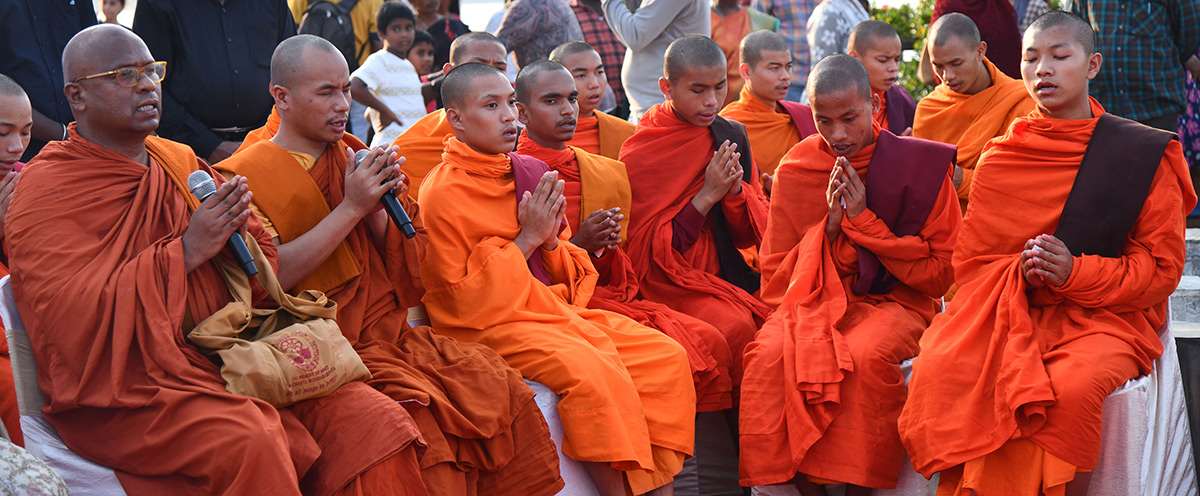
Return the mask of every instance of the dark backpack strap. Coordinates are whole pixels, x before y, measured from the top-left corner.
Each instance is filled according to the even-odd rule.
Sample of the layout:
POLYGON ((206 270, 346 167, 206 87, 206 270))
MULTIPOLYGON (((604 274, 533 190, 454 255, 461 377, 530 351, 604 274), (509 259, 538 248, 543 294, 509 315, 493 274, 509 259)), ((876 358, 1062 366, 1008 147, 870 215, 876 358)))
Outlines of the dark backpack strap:
POLYGON ((1054 235, 1064 242, 1073 255, 1098 255, 1106 257, 1118 257, 1140 213, 1167 145, 1177 136, 1173 133, 1160 130, 1107 113, 1099 118, 1080 165, 1054 235))
MULTIPOLYGON (((751 294, 758 292, 761 282, 761 275, 747 264, 742 254, 734 244, 722 209, 718 205, 709 211, 714 217, 714 235, 721 272, 721 278, 751 294)), ((740 153, 739 163, 744 168, 743 181, 748 188, 758 171, 754 166, 747 134, 743 125, 718 116, 710 126, 714 141, 714 147, 719 147, 726 139, 737 145, 736 151, 740 153)))

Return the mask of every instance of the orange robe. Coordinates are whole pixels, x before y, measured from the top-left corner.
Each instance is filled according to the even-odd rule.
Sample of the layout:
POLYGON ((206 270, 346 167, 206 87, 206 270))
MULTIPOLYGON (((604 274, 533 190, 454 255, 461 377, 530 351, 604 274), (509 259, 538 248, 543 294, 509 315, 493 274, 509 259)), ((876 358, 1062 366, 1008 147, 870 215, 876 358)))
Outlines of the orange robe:
POLYGON ((621 160, 627 165, 633 196, 627 250, 639 279, 642 298, 661 303, 710 323, 723 333, 733 355, 733 372, 735 392, 740 383, 742 354, 770 310, 760 299, 722 278, 714 233, 714 211, 721 210, 725 216, 732 240, 737 248, 758 250, 767 221, 768 202, 762 194, 757 171, 750 171, 751 180, 739 195, 728 195, 711 210, 697 240, 682 254, 673 247, 673 218, 687 207, 703 186, 704 171, 716 147, 709 128, 694 126, 677 118, 669 101, 650 109, 638 123, 638 132, 622 147, 621 160))
POLYGON ((918 103, 913 126, 913 136, 958 146, 957 165, 963 169, 963 178, 957 192, 964 212, 978 160, 988 140, 1004 135, 1015 118, 1025 116, 1037 106, 1028 93, 1022 81, 1007 76, 985 58, 984 63, 992 79, 992 86, 974 95, 952 92, 943 82, 918 103))
MULTIPOLYGON (((733 407, 732 394, 733 385, 729 373, 732 357, 721 333, 710 324, 667 307, 638 297, 638 283, 628 256, 622 247, 604 251, 602 256, 591 258, 600 276, 594 294, 588 304, 589 308, 611 311, 631 318, 648 327, 660 330, 680 344, 687 352, 697 396, 697 411, 703 412, 724 410, 733 407)), ((576 232, 579 225, 592 211, 620 206, 626 218, 622 220, 622 233, 627 232, 630 203, 630 187, 624 164, 568 146, 563 151, 542 147, 522 133, 517 152, 543 161, 565 181, 564 194, 567 200, 567 221, 572 232, 576 232)))
MULTIPOLYGON (((1102 401, 1117 387, 1136 376, 1147 374, 1163 350, 1157 331, 1164 322, 1167 302, 1181 276, 1185 258, 1184 217, 1197 203, 1178 141, 1169 144, 1160 162, 1149 193, 1119 257, 1075 256, 1070 277, 1062 287, 1030 289, 1018 264, 1026 240, 1054 231, 1098 119, 1057 120, 1037 111, 1017 120, 1003 138, 993 141, 983 153, 953 259, 959 290, 947 313, 937 316, 924 335, 909 386, 909 399, 899 420, 900 433, 916 469, 927 477, 942 470, 943 489, 956 493, 972 487, 984 494, 1060 494, 1077 471, 1094 469, 1100 452, 1102 401)), ((1092 99, 1092 113, 1098 118, 1105 110, 1092 99)))
POLYGON ((419 197, 430 241, 419 266, 427 289, 424 301, 435 331, 462 341, 477 342, 493 348, 528 379, 540 382, 562 396, 558 406, 564 430, 563 453, 576 460, 607 463, 623 472, 635 495, 671 482, 693 448, 696 396, 685 351, 670 338, 618 314, 585 308, 594 293, 598 275, 584 251, 570 244, 565 230, 553 251, 538 250, 552 285, 535 278, 514 240, 520 232, 516 214, 518 206, 511 163, 508 155, 483 155, 451 136, 441 163, 430 173, 419 197))
MULTIPOLYGON (((374 242, 365 221, 359 223, 333 255, 291 291, 319 290, 338 303, 338 324, 373 376, 366 382, 401 404, 415 418, 428 447, 421 461, 423 479, 431 494, 457 495, 480 494, 550 495, 561 489, 556 448, 531 391, 519 374, 491 349, 475 343, 462 343, 433 333, 428 326, 410 328, 406 321, 408 307, 418 305, 421 294, 417 251, 425 236, 414 202, 404 198, 420 237, 408 242, 389 220, 386 247, 382 252, 374 242)), ((256 205, 278 232, 281 243, 288 243, 315 227, 343 198, 347 148, 364 149, 358 140, 349 135, 328 147, 307 172, 288 151, 269 141, 259 142, 216 166, 228 176, 239 174, 246 177, 256 205)))
POLYGON ((774 108, 767 106, 764 102, 753 95, 747 87, 742 87, 738 100, 732 102, 721 110, 720 115, 743 124, 746 128, 752 148, 752 152, 755 164, 765 173, 774 174, 783 156, 795 145, 812 133, 813 123, 809 123, 802 131, 787 112, 777 103, 774 108))
POLYGON ((621 147, 628 138, 634 134, 636 126, 630 122, 608 114, 594 110, 591 116, 579 116, 574 136, 567 144, 581 149, 589 153, 606 157, 614 160, 618 159, 621 147))
MULTIPOLYGON (((70 139, 47 146, 22 174, 6 221, 14 291, 37 358, 39 387, 48 397, 43 412, 72 452, 114 469, 125 491, 131 494, 325 494, 365 491, 390 478, 396 489, 411 494, 425 494, 416 461, 422 443, 413 420, 397 404, 360 381, 347 384, 328 396, 279 410, 260 400, 228 393, 216 363, 186 341, 185 314, 198 321, 230 302, 229 289, 212 262, 185 273, 182 238, 197 200, 181 192, 186 176, 199 168, 213 174, 186 146, 154 137, 145 140, 151 159, 148 167, 84 139, 70 126, 70 139), (60 186, 64 184, 88 184, 89 195, 60 186)), ((275 248, 255 219, 248 227, 273 265, 275 248)))
POLYGON ((405 157, 405 162, 401 167, 402 171, 410 180, 410 190, 409 195, 416 198, 423 184, 424 179, 434 167, 440 163, 445 137, 453 135, 453 130, 446 119, 444 109, 439 109, 426 115, 417 121, 393 141, 392 145, 399 147, 399 154, 405 157))
MULTIPOLYGON (((7 339, 0 340, 0 421, 2 421, 12 443, 18 446, 24 446, 20 422, 20 415, 7 339)), ((9 274, 8 268, 0 262, 0 278, 9 274)), ((4 322, 0 319, 0 329, 4 322)), ((1 239, 4 233, 0 233, 1 239)))
POLYGON ((743 7, 737 11, 723 17, 714 12, 710 11, 711 23, 711 37, 721 48, 725 55, 727 62, 727 91, 725 100, 722 104, 723 107, 737 100, 745 81, 740 75, 739 69, 740 63, 740 53, 739 48, 741 40, 752 31, 749 8, 743 7))
MULTIPOLYGON (((741 486, 753 486, 786 483, 798 473, 826 480, 877 488, 894 488, 904 451, 895 424, 906 396, 899 363, 917 354, 919 337, 940 306, 940 296, 954 279, 949 260, 960 219, 948 162, 928 164, 946 171, 927 219, 916 235, 898 236, 869 208, 854 218, 842 217, 842 233, 831 244, 825 230, 828 214, 824 195, 836 155, 818 134, 796 145, 781 162, 771 203, 770 221, 762 249, 764 301, 780 307, 765 323, 746 353, 741 412, 741 486), (859 294, 851 289, 860 277, 858 246, 871 251, 900 283, 891 291, 880 294, 859 294)), ((865 182, 877 146, 874 142, 848 160, 865 182)))

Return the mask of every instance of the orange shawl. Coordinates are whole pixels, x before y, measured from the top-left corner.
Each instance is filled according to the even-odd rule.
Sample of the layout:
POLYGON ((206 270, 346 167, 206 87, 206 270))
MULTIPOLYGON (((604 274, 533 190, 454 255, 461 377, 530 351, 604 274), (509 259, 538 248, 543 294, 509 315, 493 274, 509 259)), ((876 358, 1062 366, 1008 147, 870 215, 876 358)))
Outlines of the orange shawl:
POLYGON ((603 112, 593 111, 592 115, 579 117, 574 137, 566 144, 582 149, 586 152, 616 160, 625 141, 635 133, 636 126, 629 122, 603 112))
POLYGON ((564 230, 554 251, 541 251, 542 264, 553 283, 547 286, 532 275, 525 257, 513 241, 521 230, 516 217, 517 203, 511 161, 507 155, 480 154, 452 136, 447 140, 442 163, 431 171, 419 196, 429 237, 429 249, 422 254, 420 265, 427 291, 423 299, 437 333, 490 346, 529 379, 543 383, 562 396, 558 406, 565 433, 563 453, 576 460, 606 462, 624 473, 635 494, 668 483, 682 466, 683 455, 692 451, 695 398, 684 351, 666 336, 619 315, 585 308, 594 296, 598 276, 586 253, 568 242, 569 232, 564 230))
MULTIPOLYGON (((14 290, 38 360, 39 383, 49 402, 42 411, 72 451, 113 469, 129 494, 221 493, 246 494, 296 494, 300 477, 306 494, 330 494, 370 467, 419 442, 416 427, 405 411, 361 383, 350 383, 329 396, 278 410, 261 401, 227 393, 217 365, 185 341, 185 312, 200 321, 231 300, 225 282, 211 262, 185 274, 181 238, 187 227, 194 198, 179 191, 187 175, 198 168, 212 172, 184 145, 152 137, 145 139, 152 160, 149 168, 83 139, 71 124, 69 140, 48 145, 24 172, 13 198, 7 222, 14 290), (62 184, 87 184, 90 194, 82 194, 62 184), (336 433, 324 428, 330 423, 338 426, 336 433)), ((249 230, 274 265, 275 248, 256 220, 251 220, 249 230)), ((401 483, 421 485, 414 472, 401 483)))
POLYGON ((745 125, 752 147, 755 164, 765 173, 774 174, 783 156, 795 145, 808 135, 802 135, 789 114, 781 108, 771 108, 751 93, 748 87, 742 87, 738 99, 721 110, 720 115, 745 125))
MULTIPOLYGON (((363 221, 358 224, 330 258, 293 290, 321 290, 338 304, 338 324, 373 375, 367 382, 404 406, 416 420, 429 447, 421 460, 422 474, 431 494, 458 494, 465 490, 486 494, 551 494, 561 488, 556 449, 533 401, 533 394, 514 370, 489 348, 434 335, 428 327, 410 328, 406 321, 408 307, 419 304, 422 289, 417 266, 418 251, 426 235, 413 201, 404 198, 420 237, 408 242, 389 221, 385 253, 379 251, 363 221)), ((245 176, 256 194, 254 200, 276 227, 284 244, 304 234, 322 220, 343 198, 347 148, 361 148, 360 144, 343 140, 330 145, 307 173, 286 150, 269 141, 261 142, 218 164, 218 170, 245 176)))
POLYGON ((1054 354, 1072 352, 1057 349, 1086 337, 1105 337, 1126 347, 1143 375, 1163 350, 1156 331, 1164 322, 1167 301, 1181 277, 1185 254, 1183 218, 1197 203, 1178 142, 1168 145, 1137 221, 1118 259, 1089 255, 1075 257, 1072 273, 1063 287, 1030 289, 1019 268, 1019 256, 1027 239, 1054 231, 1102 108, 1092 99, 1093 118, 1077 120, 1052 119, 1037 111, 1016 120, 1005 136, 990 143, 982 156, 953 259, 959 290, 947 313, 938 316, 923 336, 921 356, 915 361, 908 402, 900 419, 900 432, 917 470, 926 475, 984 456, 1012 440, 1028 438, 1050 453, 1080 468, 1095 467, 1100 447, 1100 409, 1103 397, 1076 411, 1065 411, 1057 404, 1045 363, 1054 354))
POLYGON ((992 79, 992 86, 974 95, 952 92, 943 82, 918 103, 913 126, 913 136, 958 146, 957 165, 963 169, 963 179, 958 189, 958 197, 965 202, 968 198, 976 167, 985 144, 991 139, 1004 135, 1015 118, 1025 116, 1035 108, 1035 103, 1026 90, 1022 81, 1007 76, 985 58, 984 63, 992 79))
POLYGON ((453 130, 446 119, 444 108, 428 114, 417 121, 393 141, 392 145, 397 146, 401 156, 405 157, 406 161, 402 166, 402 171, 411 181, 409 196, 416 198, 425 178, 435 166, 441 162, 441 154, 444 147, 443 143, 445 138, 453 134, 453 130))

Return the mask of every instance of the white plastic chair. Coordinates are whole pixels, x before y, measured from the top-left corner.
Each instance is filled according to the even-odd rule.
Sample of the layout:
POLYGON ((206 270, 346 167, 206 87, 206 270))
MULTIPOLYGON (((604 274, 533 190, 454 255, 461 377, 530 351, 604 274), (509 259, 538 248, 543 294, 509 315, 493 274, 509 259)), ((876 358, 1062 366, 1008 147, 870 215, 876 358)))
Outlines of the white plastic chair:
POLYGON ((31 344, 16 306, 9 275, 0 279, 0 315, 7 327, 6 336, 9 348, 26 450, 43 461, 62 477, 72 495, 121 496, 126 495, 112 469, 95 463, 73 452, 65 445, 54 427, 42 416, 41 411, 46 401, 37 385, 37 370, 31 344))

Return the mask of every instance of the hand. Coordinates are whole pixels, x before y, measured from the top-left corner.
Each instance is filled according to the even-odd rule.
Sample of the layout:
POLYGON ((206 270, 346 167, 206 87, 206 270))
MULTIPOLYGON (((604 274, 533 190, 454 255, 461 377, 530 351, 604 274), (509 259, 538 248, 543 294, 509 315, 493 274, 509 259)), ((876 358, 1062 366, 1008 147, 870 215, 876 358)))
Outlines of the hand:
POLYGON ((1054 287, 1060 287, 1065 284, 1073 269, 1073 256, 1064 243, 1053 235, 1043 234, 1027 241, 1025 249, 1021 254, 1021 266, 1023 274, 1031 287, 1038 288, 1049 286, 1054 287))
POLYGON ((359 219, 381 208, 380 198, 386 191, 394 190, 403 183, 404 176, 400 174, 397 162, 397 148, 393 146, 388 148, 380 147, 371 150, 359 164, 355 165, 354 150, 347 148, 347 163, 344 184, 344 196, 339 208, 345 207, 359 219))
POLYGON ((908 137, 912 136, 913 130, 913 129, 910 125, 902 134, 901 132, 901 136, 905 136, 908 137))
POLYGON ((770 197, 773 187, 773 175, 766 173, 762 173, 760 179, 762 184, 762 188, 766 196, 770 197))
POLYGON ((844 213, 844 202, 843 195, 847 185, 838 179, 840 164, 844 157, 840 157, 835 162, 835 166, 831 172, 826 192, 827 204, 829 212, 825 229, 826 234, 830 241, 836 239, 841 232, 841 223, 844 213))
POLYGON ((244 230, 251 213, 249 207, 252 195, 248 190, 245 177, 235 176, 232 180, 223 184, 194 210, 182 240, 185 268, 189 272, 217 255, 234 232, 244 230))
POLYGON ((566 200, 562 193, 566 182, 559 180, 557 171, 550 171, 543 174, 534 192, 524 192, 518 206, 518 221, 522 230, 514 241, 528 258, 534 247, 540 246, 544 250, 554 250, 557 246, 559 227, 565 214, 566 200))
POLYGON ((726 195, 740 193, 742 171, 739 161, 740 153, 736 152, 737 145, 725 140, 715 153, 705 168, 705 180, 701 190, 696 194, 694 205, 700 213, 705 214, 726 195), (701 203, 697 206, 695 202, 701 203))
POLYGON ((239 142, 223 141, 210 155, 208 158, 208 164, 215 164, 229 157, 240 147, 241 143, 239 142))
POLYGON ((12 196, 19 174, 17 171, 11 171, 0 180, 0 238, 4 237, 3 236, 5 221, 12 196))
POLYGON ((1187 69, 1190 73, 1194 81, 1200 82, 1200 57, 1193 55, 1186 61, 1185 65, 1187 69))
POLYGON ((571 239, 571 243, 591 253, 595 253, 601 250, 614 248, 620 244, 621 240, 620 234, 621 228, 618 222, 625 217, 620 213, 620 207, 606 210, 598 210, 590 214, 579 226, 579 230, 571 239))
POLYGON ((952 178, 952 183, 956 189, 960 187, 964 179, 964 169, 957 165, 954 165, 953 173, 952 178))
POLYGON ((865 187, 856 171, 845 157, 838 157, 834 164, 835 184, 845 184, 842 196, 845 213, 849 218, 854 218, 861 214, 866 208, 865 201, 865 187))
POLYGON ((401 120, 389 109, 384 112, 380 112, 380 129, 383 129, 394 123, 398 125, 402 125, 401 120))

